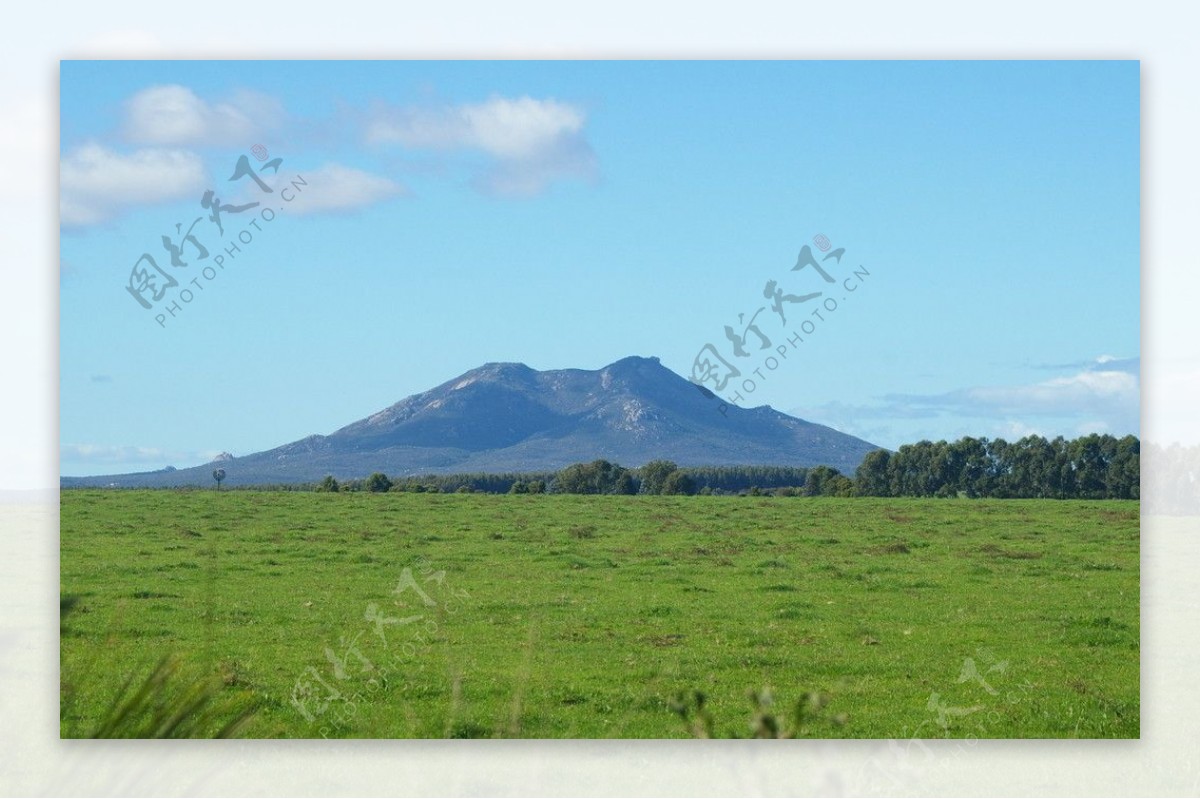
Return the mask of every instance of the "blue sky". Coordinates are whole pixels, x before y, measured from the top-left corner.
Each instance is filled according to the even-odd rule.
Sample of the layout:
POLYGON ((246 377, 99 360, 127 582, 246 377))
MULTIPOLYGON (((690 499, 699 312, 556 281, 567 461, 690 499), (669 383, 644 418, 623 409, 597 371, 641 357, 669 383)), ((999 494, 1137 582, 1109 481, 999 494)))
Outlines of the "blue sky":
POLYGON ((685 377, 707 343, 743 373, 721 393, 733 397, 757 367, 762 374, 738 404, 766 404, 892 447, 922 438, 1139 432, 1139 66, 1131 62, 125 62, 63 62, 61 69, 61 474, 92 474, 201 464, 221 450, 240 455, 332 430, 489 361, 521 361, 535 368, 599 368, 626 355, 654 355, 685 377), (772 348, 749 336, 747 358, 737 358, 723 330, 770 304, 762 292, 770 279, 787 293, 822 297, 785 306, 788 326, 768 307, 756 317, 772 348), (178 282, 145 310, 125 287, 143 252, 178 282), (812 268, 792 271, 803 246, 822 259, 818 233, 846 252, 821 264, 836 281, 827 285, 812 268), (160 241, 198 220, 192 230, 209 258, 185 244, 176 268, 160 241), (222 214, 223 235, 200 203, 208 189, 229 206, 260 205, 222 214), (762 360, 798 332, 804 319, 813 327, 773 370, 762 360), (272 192, 229 177, 243 155, 272 192), (241 249, 214 265, 241 232, 241 249), (829 299, 838 309, 811 317, 829 299))

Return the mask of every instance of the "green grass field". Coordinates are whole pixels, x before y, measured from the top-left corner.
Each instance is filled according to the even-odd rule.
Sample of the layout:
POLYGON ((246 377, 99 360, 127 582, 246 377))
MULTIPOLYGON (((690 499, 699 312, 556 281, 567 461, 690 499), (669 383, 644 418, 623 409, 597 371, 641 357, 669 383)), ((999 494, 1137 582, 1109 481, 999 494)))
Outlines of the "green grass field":
POLYGON ((816 737, 1139 737, 1139 508, 1136 502, 426 494, 330 494, 277 492, 63 491, 61 506, 61 593, 78 601, 62 620, 62 736, 93 735, 130 678, 136 686, 165 654, 176 653, 191 677, 218 675, 222 699, 254 698, 260 709, 243 734, 253 737, 686 737, 693 734, 674 700, 702 691, 715 736, 750 736, 757 709, 749 694, 769 687, 782 716, 808 695, 809 714, 783 724, 788 733, 816 737), (819 711, 810 691, 825 697, 819 711))

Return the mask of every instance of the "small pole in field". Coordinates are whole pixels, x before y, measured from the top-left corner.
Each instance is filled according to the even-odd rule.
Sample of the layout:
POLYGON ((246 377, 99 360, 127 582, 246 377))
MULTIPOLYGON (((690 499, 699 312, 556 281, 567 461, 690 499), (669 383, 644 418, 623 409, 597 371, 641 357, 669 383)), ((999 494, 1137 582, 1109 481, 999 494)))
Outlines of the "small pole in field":
POLYGON ((216 469, 213 473, 213 477, 217 484, 217 489, 219 492, 221 481, 226 477, 226 473, 224 469, 216 469))

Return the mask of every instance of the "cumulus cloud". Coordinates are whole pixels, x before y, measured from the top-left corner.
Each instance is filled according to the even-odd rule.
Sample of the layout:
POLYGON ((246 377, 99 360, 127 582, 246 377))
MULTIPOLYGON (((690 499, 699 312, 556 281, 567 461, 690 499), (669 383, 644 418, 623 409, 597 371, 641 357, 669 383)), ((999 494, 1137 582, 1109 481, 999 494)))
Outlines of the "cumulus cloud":
POLYGON ((595 156, 585 137, 586 114, 577 106, 553 100, 538 100, 527 96, 514 99, 494 96, 483 102, 433 108, 393 109, 379 113, 366 129, 367 142, 377 144, 398 144, 408 148, 450 152, 470 152, 485 155, 490 163, 475 179, 476 187, 489 194, 512 196, 530 196, 542 192, 553 182, 563 179, 593 179, 597 170, 595 156))
POLYGON ((555 101, 539 101, 525 96, 516 100, 494 97, 483 103, 462 105, 436 110, 405 110, 388 121, 377 120, 368 130, 368 139, 377 142, 395 141, 411 147, 426 147, 448 149, 464 147, 480 149, 498 157, 516 159, 533 157, 561 137, 581 133, 585 116, 573 106, 555 101))
POLYGON ((149 87, 132 96, 125 104, 124 136, 131 142, 154 145, 231 146, 249 147, 276 125, 283 116, 282 108, 276 100, 260 93, 243 90, 234 93, 227 101, 207 102, 185 86, 173 84, 149 87))
POLYGON ((60 219, 65 227, 90 225, 105 221, 130 208, 187 198, 199 198, 208 182, 201 159, 195 153, 171 149, 141 149, 129 154, 122 154, 92 142, 70 151, 60 162, 60 219))
MULTIPOLYGON (((294 198, 284 206, 288 214, 302 215, 329 212, 346 212, 408 194, 404 186, 387 178, 335 163, 330 163, 313 170, 300 170, 296 173, 308 184, 292 194, 294 198)), ((290 174, 278 182, 280 186, 296 177, 290 174)))

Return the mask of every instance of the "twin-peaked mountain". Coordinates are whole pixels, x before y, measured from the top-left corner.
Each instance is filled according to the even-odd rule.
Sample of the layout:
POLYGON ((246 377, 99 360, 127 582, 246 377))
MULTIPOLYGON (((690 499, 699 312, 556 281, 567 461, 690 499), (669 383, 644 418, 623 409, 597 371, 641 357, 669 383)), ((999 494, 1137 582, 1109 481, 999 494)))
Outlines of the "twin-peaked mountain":
MULTIPOLYGON (((874 445, 824 426, 797 419, 765 406, 747 409, 722 404, 652 358, 628 357, 597 371, 574 369, 538 371, 517 363, 489 363, 423 393, 417 394, 326 436, 315 435, 261 453, 222 459, 227 485, 317 481, 329 473, 342 480, 380 471, 392 476, 445 473, 546 471, 601 458, 633 468, 655 459, 669 459, 683 466, 757 465, 832 466, 850 475, 874 445)), ((193 468, 123 475, 62 479, 63 486, 90 485, 143 486, 212 485, 213 464, 193 468)))

